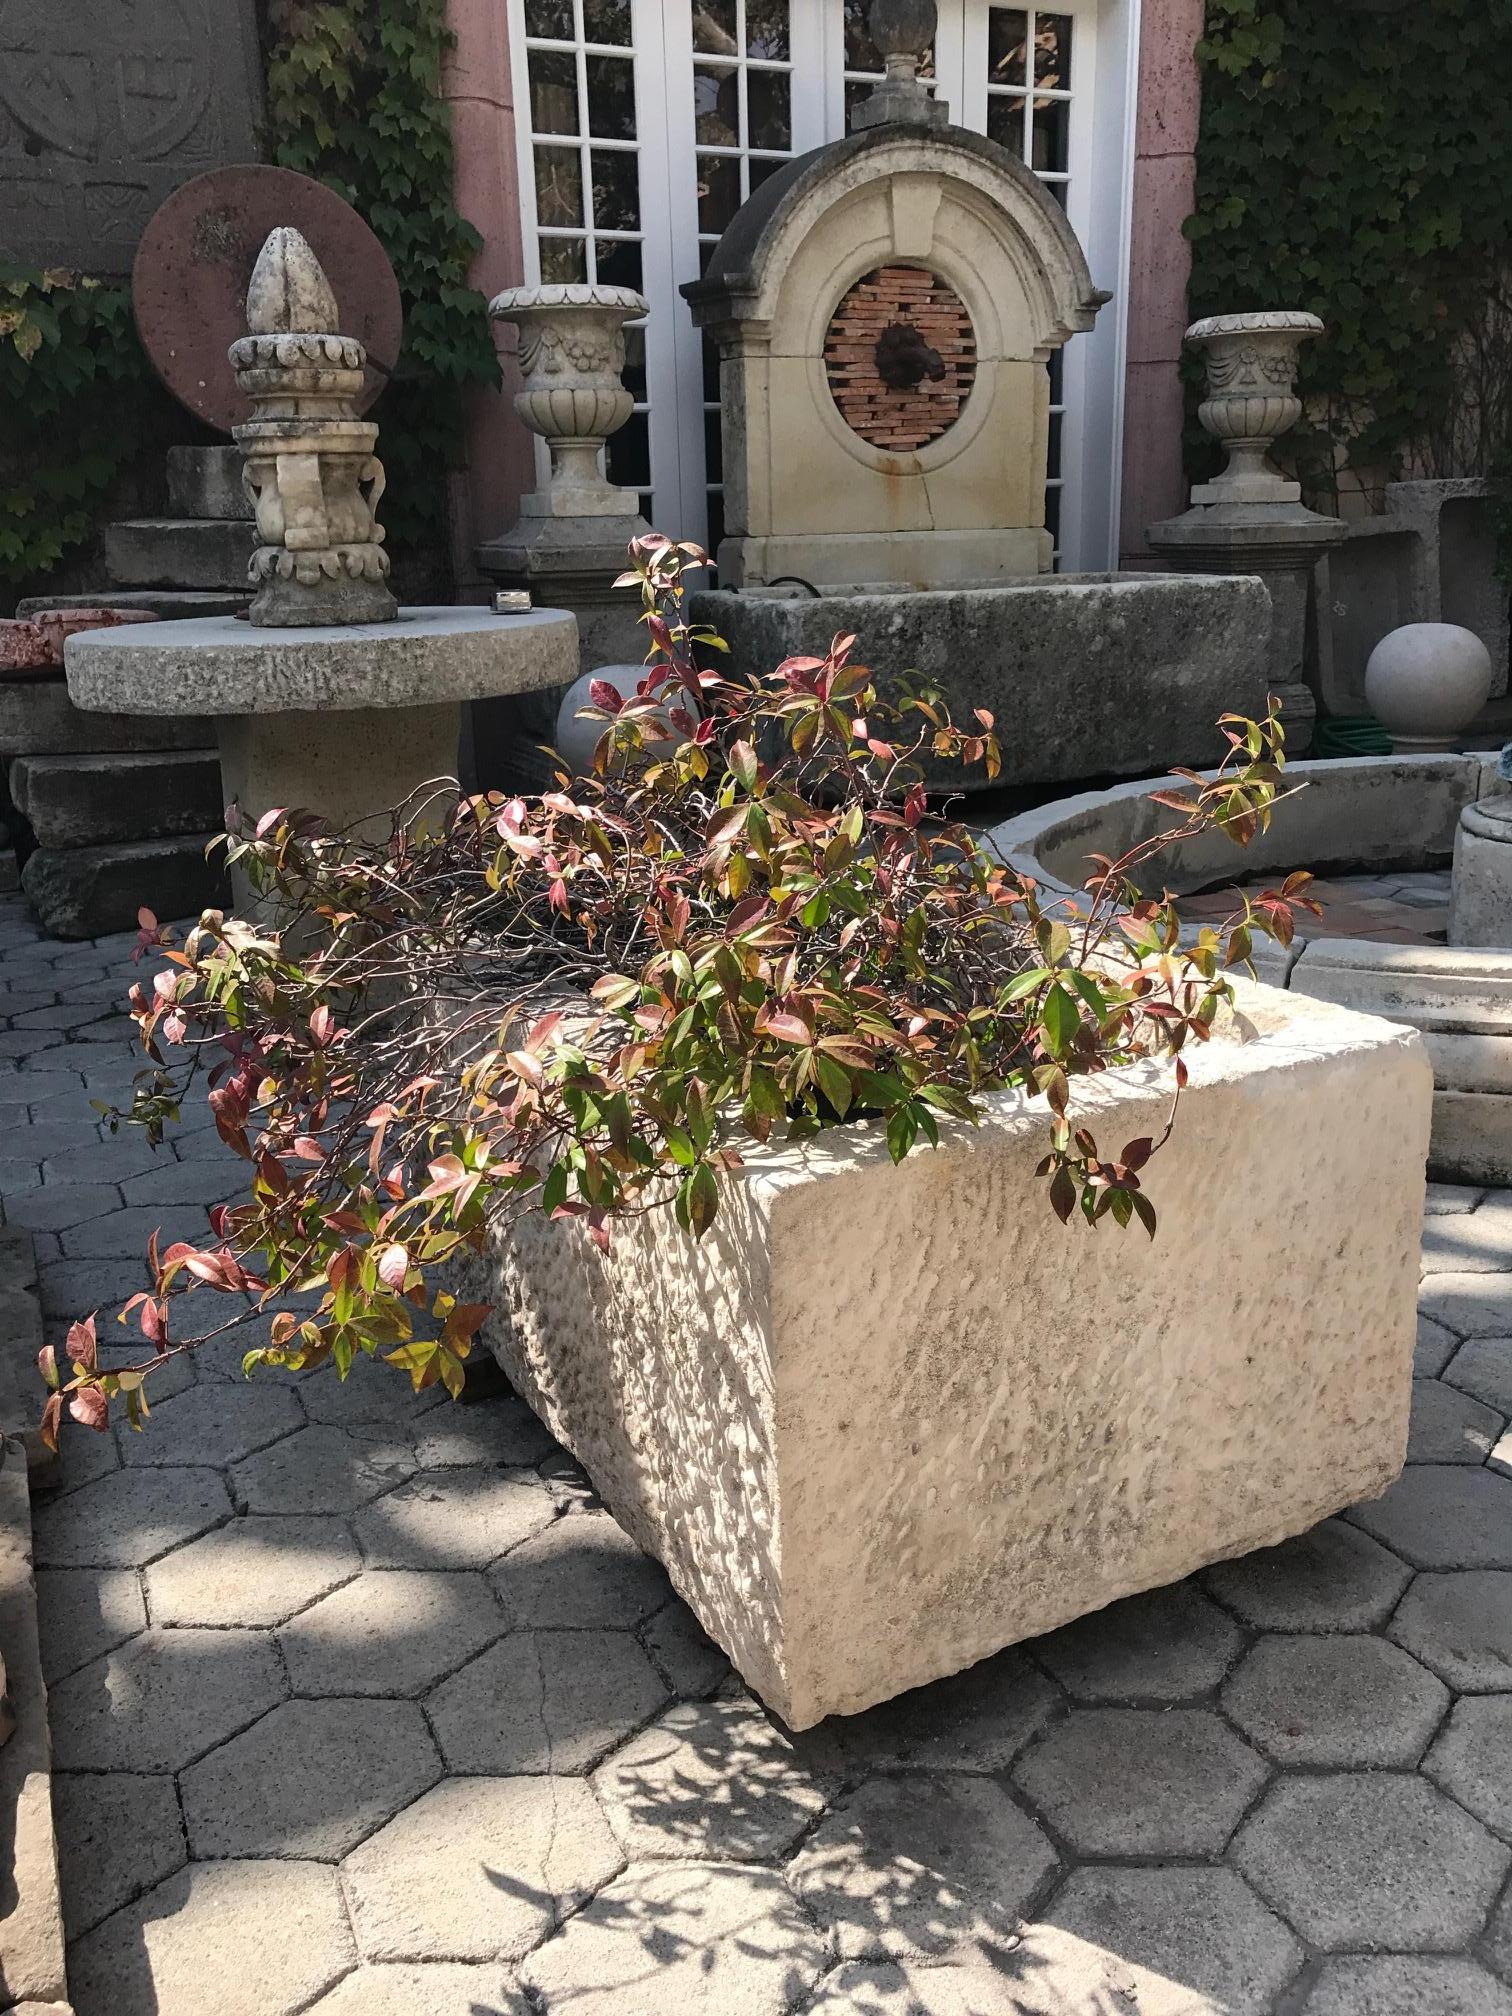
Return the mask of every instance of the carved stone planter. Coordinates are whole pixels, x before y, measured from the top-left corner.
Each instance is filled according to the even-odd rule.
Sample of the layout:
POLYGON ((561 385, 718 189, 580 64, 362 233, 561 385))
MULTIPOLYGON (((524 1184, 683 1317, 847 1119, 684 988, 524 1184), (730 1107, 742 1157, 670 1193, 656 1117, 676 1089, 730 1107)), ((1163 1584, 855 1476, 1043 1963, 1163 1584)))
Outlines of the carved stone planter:
POLYGON ((522 516, 609 516, 638 513, 638 497, 610 485, 600 471, 599 459, 607 438, 625 424, 633 409, 633 397, 622 381, 625 358, 624 324, 648 314, 647 299, 631 289, 581 284, 558 284, 505 290, 489 304, 493 319, 513 323, 520 331, 518 362, 525 382, 513 405, 529 429, 547 441, 552 459, 548 488, 522 501, 522 516))
POLYGON ((1204 353, 1208 392, 1198 411, 1202 427, 1227 447, 1228 463, 1221 477, 1192 489, 1192 504, 1296 502, 1301 497, 1300 485, 1286 480, 1268 459, 1273 442, 1297 423, 1303 409, 1294 389, 1300 343, 1323 333, 1324 325, 1317 316, 1301 311, 1270 311, 1207 317, 1188 327, 1185 339, 1204 353))

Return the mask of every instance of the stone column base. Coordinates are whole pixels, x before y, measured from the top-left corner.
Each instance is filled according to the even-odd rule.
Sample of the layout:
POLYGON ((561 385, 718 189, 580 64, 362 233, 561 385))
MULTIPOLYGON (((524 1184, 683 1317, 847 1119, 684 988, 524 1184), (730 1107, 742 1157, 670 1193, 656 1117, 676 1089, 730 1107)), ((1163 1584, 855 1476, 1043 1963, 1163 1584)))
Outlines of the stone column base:
POLYGON ((1455 837, 1448 937, 1450 945, 1504 948, 1512 944, 1512 799, 1495 799, 1473 802, 1462 810, 1455 837))

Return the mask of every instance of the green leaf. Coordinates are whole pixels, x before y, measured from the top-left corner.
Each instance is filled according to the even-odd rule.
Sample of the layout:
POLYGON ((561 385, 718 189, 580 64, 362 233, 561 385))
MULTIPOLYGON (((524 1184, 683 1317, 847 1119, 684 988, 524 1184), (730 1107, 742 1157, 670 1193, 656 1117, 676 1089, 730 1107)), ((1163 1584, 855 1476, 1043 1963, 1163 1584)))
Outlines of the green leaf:
POLYGON ((1057 981, 1047 996, 1042 1013, 1042 1026, 1047 1044, 1057 1057, 1065 1054, 1080 1024, 1080 1017, 1074 1001, 1063 985, 1057 981))

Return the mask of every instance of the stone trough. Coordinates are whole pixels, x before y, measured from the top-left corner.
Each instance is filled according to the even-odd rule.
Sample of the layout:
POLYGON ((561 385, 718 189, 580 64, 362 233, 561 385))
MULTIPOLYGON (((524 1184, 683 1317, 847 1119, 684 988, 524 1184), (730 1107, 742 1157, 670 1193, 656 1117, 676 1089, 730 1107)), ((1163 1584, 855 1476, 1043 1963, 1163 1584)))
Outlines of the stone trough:
MULTIPOLYGON (((1255 957, 1260 976, 1276 985, 1420 1029, 1434 1067, 1435 1089, 1429 1171, 1436 1180, 1482 1184, 1512 1181, 1512 905, 1496 882, 1512 831, 1494 815, 1512 804, 1493 751, 1308 761, 1288 765, 1287 778, 1305 789, 1277 809, 1270 831, 1241 852, 1215 833, 1159 856, 1158 872, 1172 891, 1187 894, 1281 876, 1294 868, 1374 874, 1456 868, 1450 936, 1473 935, 1476 943, 1396 943, 1346 936, 1317 936, 1283 951, 1263 940, 1255 957), (1500 901, 1504 932, 1501 945, 1489 942, 1486 912, 1500 901)), ((1003 859, 1069 900, 1080 887, 1093 853, 1113 858, 1177 820, 1150 795, 1179 781, 1163 778, 1120 785, 1047 804, 995 827, 987 840, 1003 859)))

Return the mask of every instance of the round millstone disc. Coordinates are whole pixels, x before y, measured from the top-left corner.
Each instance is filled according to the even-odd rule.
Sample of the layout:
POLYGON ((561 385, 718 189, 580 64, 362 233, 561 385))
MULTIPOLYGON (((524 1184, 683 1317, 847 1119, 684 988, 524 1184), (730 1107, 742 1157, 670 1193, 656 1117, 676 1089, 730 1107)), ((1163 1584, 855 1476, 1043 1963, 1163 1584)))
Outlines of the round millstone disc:
POLYGON ((294 226, 315 250, 339 304, 341 332, 362 342, 370 359, 359 409, 366 410, 378 397, 397 358, 404 323, 399 288, 389 259, 376 235, 355 210, 325 185, 288 169, 243 164, 204 173, 180 186, 154 214, 140 241, 132 273, 133 307, 142 343, 164 383, 181 402, 209 425, 226 432, 250 418, 251 404, 239 390, 226 353, 246 331, 245 299, 252 267, 269 233, 278 226, 294 226))

